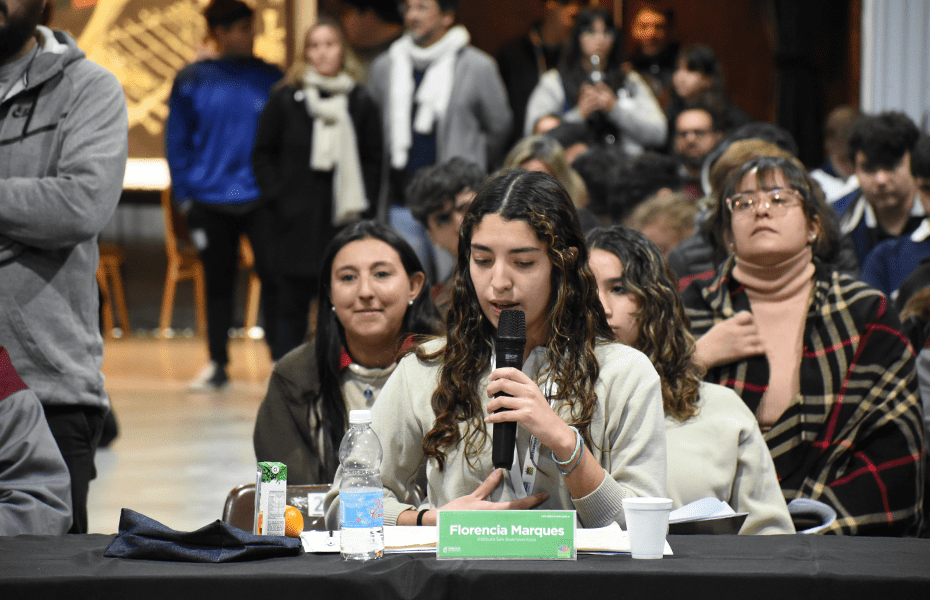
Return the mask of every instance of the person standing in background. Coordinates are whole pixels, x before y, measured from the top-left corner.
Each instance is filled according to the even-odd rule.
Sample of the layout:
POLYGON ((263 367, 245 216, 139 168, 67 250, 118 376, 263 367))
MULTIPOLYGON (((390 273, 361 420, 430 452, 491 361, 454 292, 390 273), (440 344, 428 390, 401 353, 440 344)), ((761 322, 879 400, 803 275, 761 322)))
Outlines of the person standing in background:
POLYGON ((564 45, 568 40, 577 15, 583 5, 587 4, 586 0, 545 0, 540 2, 543 7, 543 17, 532 24, 530 30, 525 34, 506 43, 497 53, 495 57, 502 77, 506 86, 508 97, 513 115, 514 126, 510 141, 510 146, 521 137, 527 105, 531 94, 545 72, 557 67, 561 58, 564 45))
POLYGON ((339 21, 347 45, 351 47, 360 64, 360 71, 356 78, 359 83, 366 84, 370 63, 403 34, 403 23, 397 3, 390 0, 342 0, 339 21))
POLYGON ((189 385, 190 391, 210 391, 220 389, 228 383, 228 331, 232 325, 240 239, 244 233, 249 239, 255 252, 255 267, 262 283, 262 305, 266 338, 274 360, 280 357, 276 343, 276 284, 271 275, 268 253, 268 217, 260 202, 260 192, 252 170, 251 157, 260 114, 274 85, 283 75, 281 69, 254 57, 253 10, 241 0, 213 0, 204 11, 210 35, 216 44, 220 58, 198 61, 181 70, 175 79, 169 102, 169 114, 166 126, 166 153, 176 200, 187 214, 187 224, 204 266, 207 300, 207 330, 210 362, 189 385))
POLYGON ((90 481, 96 477, 94 458, 109 405, 102 374, 103 344, 99 326, 99 302, 96 275, 99 259, 98 236, 114 213, 121 194, 128 149, 128 120, 125 96, 117 77, 87 59, 70 35, 40 25, 49 7, 49 0, 1 0, 0 5, 0 283, 0 337, 22 380, 42 402, 46 419, 71 476, 72 533, 88 532, 87 499, 90 481))
POLYGON ((377 107, 365 87, 356 84, 358 65, 335 21, 323 16, 307 32, 304 45, 305 53, 291 68, 282 86, 275 89, 261 115, 253 155, 253 166, 265 207, 271 218, 270 255, 278 282, 278 355, 282 356, 302 343, 307 336, 310 306, 319 285, 320 269, 325 248, 342 226, 363 214, 377 199, 382 160, 381 127, 377 107))
POLYGON ((646 2, 636 11, 629 33, 634 45, 630 60, 631 65, 645 80, 663 107, 668 104, 671 94, 672 76, 675 70, 679 44, 669 40, 669 30, 673 27, 674 15, 672 10, 662 11, 657 5, 646 2))
POLYGON ((391 185, 383 189, 379 217, 387 216, 390 222, 414 248, 421 260, 430 283, 437 281, 434 249, 422 225, 415 221, 404 204, 403 194, 410 179, 419 168, 459 156, 490 170, 500 162, 506 149, 512 121, 505 88, 494 60, 487 54, 470 45, 470 35, 463 25, 455 25, 457 0, 411 0, 404 4, 403 14, 406 33, 371 64, 368 85, 381 110, 391 185))

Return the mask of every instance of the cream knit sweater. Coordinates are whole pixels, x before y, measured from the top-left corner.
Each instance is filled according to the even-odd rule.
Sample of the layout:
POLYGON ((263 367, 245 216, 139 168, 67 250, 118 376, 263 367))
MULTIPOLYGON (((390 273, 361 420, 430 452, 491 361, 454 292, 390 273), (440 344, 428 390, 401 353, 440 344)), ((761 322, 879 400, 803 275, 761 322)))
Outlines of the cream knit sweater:
MULTIPOLYGON (((583 498, 573 499, 546 447, 541 448, 534 492, 548 492, 550 496, 538 509, 576 510, 580 527, 600 527, 615 521, 625 528, 621 501, 625 497, 664 496, 667 464, 664 416, 658 375, 648 359, 638 351, 616 343, 608 343, 595 348, 601 374, 594 388, 599 399, 590 431, 595 447, 591 452, 605 470, 605 477, 597 489, 583 498)), ((372 408, 372 426, 378 435, 384 451, 381 475, 385 493, 384 508, 384 525, 395 525, 398 514, 411 508, 426 507, 435 508, 473 492, 492 472, 490 440, 472 468, 460 448, 449 449, 444 470, 440 473, 434 461, 427 461, 422 450, 422 439, 432 427, 435 418, 430 401, 438 380, 439 365, 422 363, 412 354, 401 361, 372 408), (427 500, 420 501, 416 488, 425 463, 427 500)), ((327 499, 326 521, 328 528, 338 528, 338 487, 341 474, 337 472, 332 490, 327 499)), ((536 380, 545 367, 544 348, 533 348, 522 370, 536 380)), ((488 498, 492 501, 504 501, 517 498, 507 476, 488 498)), ((521 426, 517 427, 517 455, 522 461, 529 443, 529 433, 521 426)), ((434 341, 425 348, 430 351, 440 348, 443 341, 434 341)), ((489 371, 479 385, 483 390, 488 384, 489 371)), ((565 404, 555 401, 556 410, 565 404)), ((567 413, 559 411, 568 422, 567 413)))

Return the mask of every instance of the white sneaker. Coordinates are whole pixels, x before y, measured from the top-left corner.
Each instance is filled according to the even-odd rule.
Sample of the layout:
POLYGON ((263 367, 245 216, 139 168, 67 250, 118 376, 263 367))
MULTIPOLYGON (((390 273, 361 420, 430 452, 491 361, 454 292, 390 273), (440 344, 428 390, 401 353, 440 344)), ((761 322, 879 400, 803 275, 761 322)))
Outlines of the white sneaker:
POLYGON ((188 391, 195 392, 209 392, 218 390, 228 384, 229 380, 224 367, 221 367, 216 361, 210 361, 187 386, 188 391))

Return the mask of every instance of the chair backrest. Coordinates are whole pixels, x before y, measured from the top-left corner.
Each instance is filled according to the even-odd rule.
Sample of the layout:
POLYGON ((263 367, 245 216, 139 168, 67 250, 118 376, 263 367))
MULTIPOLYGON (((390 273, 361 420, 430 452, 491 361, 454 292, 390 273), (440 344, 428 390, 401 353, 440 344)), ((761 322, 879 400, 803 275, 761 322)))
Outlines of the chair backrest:
MULTIPOLYGON (((322 498, 331 489, 329 484, 317 485, 288 485, 286 503, 299 509, 304 518, 304 530, 326 530, 322 510, 322 498)), ((225 502, 222 517, 224 522, 249 532, 253 530, 255 507, 255 484, 245 484, 237 487, 230 491, 225 502)))
POLYGON ((164 190, 161 195, 161 204, 165 229, 166 246, 169 252, 178 251, 182 248, 193 246, 184 215, 178 211, 176 207, 171 200, 171 194, 170 190, 164 190))

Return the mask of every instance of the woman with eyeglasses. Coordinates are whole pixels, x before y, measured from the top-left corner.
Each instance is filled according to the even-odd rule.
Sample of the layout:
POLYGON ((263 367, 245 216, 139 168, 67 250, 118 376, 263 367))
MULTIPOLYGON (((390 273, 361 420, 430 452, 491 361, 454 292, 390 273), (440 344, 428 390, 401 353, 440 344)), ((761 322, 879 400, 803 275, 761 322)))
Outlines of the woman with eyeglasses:
POLYGON ((733 388, 755 414, 771 451, 785 499, 810 498, 826 503, 839 515, 828 532, 865 535, 916 535, 920 529, 924 466, 922 423, 913 352, 900 330, 900 323, 886 297, 866 284, 826 268, 818 257, 826 255, 837 240, 822 191, 796 160, 761 156, 734 170, 723 184, 711 219, 715 235, 731 253, 712 279, 692 282, 682 295, 697 341, 696 361, 708 370, 705 380, 733 388))
POLYGON ((531 135, 538 120, 549 115, 561 115, 562 122, 587 122, 605 141, 620 143, 625 151, 631 154, 640 154, 646 148, 659 147, 665 142, 667 130, 666 118, 658 102, 647 83, 634 71, 627 72, 622 65, 622 45, 610 14, 606 9, 588 9, 579 13, 559 67, 544 74, 531 95, 527 105, 524 135, 531 135))

